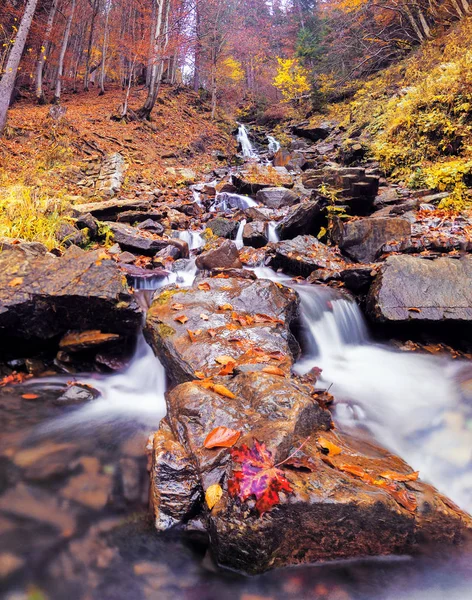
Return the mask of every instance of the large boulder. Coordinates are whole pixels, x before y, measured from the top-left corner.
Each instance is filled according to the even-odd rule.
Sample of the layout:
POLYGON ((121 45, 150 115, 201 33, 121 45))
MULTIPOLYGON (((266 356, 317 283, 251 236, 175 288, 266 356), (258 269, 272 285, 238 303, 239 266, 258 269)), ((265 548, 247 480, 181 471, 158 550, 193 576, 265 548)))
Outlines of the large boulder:
POLYGON ((251 246, 255 248, 260 248, 265 246, 268 242, 268 227, 266 222, 262 221, 252 221, 251 223, 247 223, 244 227, 243 232, 243 241, 246 246, 251 246))
POLYGON ((261 203, 270 208, 275 209, 293 205, 299 202, 299 197, 293 192, 283 187, 269 187, 257 192, 256 196, 256 200, 261 203))
POLYGON ((318 200, 309 200, 298 205, 290 209, 288 215, 279 222, 276 228, 276 232, 280 240, 290 239, 299 235, 308 234, 317 234, 322 226, 326 221, 326 216, 323 211, 324 203, 318 200))
POLYGON ((333 238, 337 243, 340 249, 349 257, 357 262, 366 263, 374 262, 378 258, 384 244, 391 241, 397 241, 407 240, 411 235, 411 224, 405 219, 398 217, 379 217, 377 218, 365 218, 343 222, 339 219, 333 230, 333 238))
POLYGON ((242 264, 239 257, 238 249, 234 242, 229 240, 225 240, 220 243, 201 253, 196 260, 196 266, 202 270, 209 270, 217 268, 241 268, 242 264))
POLYGON ((333 127, 328 123, 322 123, 317 126, 311 126, 308 121, 292 126, 292 132, 296 135, 300 137, 306 138, 314 142, 324 140, 332 133, 333 127))
MULTIPOLYGON (((334 275, 340 274, 346 267, 346 262, 335 249, 329 247, 322 243, 316 238, 312 236, 299 236, 294 239, 280 242, 274 246, 274 255, 271 260, 271 266, 275 269, 280 269, 289 274, 306 277, 315 271, 324 272, 327 278, 338 278, 334 275)), ((320 277, 320 273, 318 273, 318 280, 320 277)))
POLYGON ((135 334, 140 327, 142 315, 138 306, 127 286, 122 273, 114 261, 104 258, 100 251, 86 252, 76 247, 70 247, 61 258, 48 254, 32 255, 19 249, 0 251, 0 331, 3 351, 30 350, 33 346, 63 336, 68 330, 83 331, 93 329, 127 336, 135 334))
POLYGON ((89 213, 94 217, 100 219, 112 220, 116 219, 119 214, 126 211, 135 211, 140 212, 147 211, 150 207, 149 201, 137 199, 110 199, 112 200, 101 201, 83 204, 73 204, 72 211, 74 217, 78 218, 89 213))
POLYGON ((119 244, 122 250, 131 252, 142 255, 153 256, 158 252, 169 246, 174 246, 179 249, 181 258, 187 258, 189 255, 188 245, 182 240, 171 238, 160 238, 153 234, 121 223, 107 222, 105 224, 113 234, 114 241, 119 244))
POLYGON ((147 316, 145 335, 166 367, 172 380, 178 383, 195 379, 195 373, 202 373, 206 376, 217 376, 223 366, 217 359, 222 356, 232 357, 236 367, 241 364, 261 365, 261 357, 265 357, 266 364, 274 364, 287 371, 298 353, 298 346, 289 330, 289 325, 297 312, 298 300, 294 293, 267 280, 257 280, 238 278, 207 278, 196 282, 191 289, 169 288, 156 295, 147 316))
POLYGON ((466 256, 459 259, 446 257, 431 260, 410 256, 391 256, 386 261, 376 278, 369 293, 367 306, 370 315, 375 321, 386 322, 403 323, 420 321, 425 322, 470 323, 472 319, 472 257, 466 256))
POLYGON ((266 188, 271 188, 275 186, 280 186, 288 188, 292 188, 294 184, 287 170, 283 167, 275 167, 258 165, 246 170, 236 173, 232 175, 232 182, 240 194, 257 194, 257 192, 266 188))
POLYGON ((219 237, 231 239, 235 239, 239 225, 237 221, 224 218, 225 217, 217 217, 207 222, 206 226, 213 232, 213 234, 219 237))

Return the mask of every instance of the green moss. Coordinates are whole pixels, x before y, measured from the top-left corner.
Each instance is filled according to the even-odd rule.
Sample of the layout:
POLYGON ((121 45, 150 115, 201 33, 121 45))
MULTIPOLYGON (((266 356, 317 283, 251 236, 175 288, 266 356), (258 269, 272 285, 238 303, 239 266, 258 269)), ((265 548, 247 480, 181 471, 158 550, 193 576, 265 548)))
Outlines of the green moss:
POLYGON ((161 293, 158 297, 153 300, 153 303, 155 303, 159 305, 163 305, 169 302, 170 299, 175 295, 181 293, 186 293, 186 290, 179 289, 176 289, 172 290, 166 290, 161 293))
POLYGON ((175 334, 176 330, 170 326, 163 323, 157 325, 157 327, 156 327, 160 337, 162 338, 169 337, 175 334))

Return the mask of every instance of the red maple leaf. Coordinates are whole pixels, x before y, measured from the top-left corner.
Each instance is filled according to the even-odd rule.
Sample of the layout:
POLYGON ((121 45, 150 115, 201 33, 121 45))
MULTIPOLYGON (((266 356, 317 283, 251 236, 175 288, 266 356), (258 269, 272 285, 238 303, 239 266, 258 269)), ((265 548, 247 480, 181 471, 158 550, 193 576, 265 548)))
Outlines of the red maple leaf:
POLYGON ((243 443, 240 448, 232 448, 231 453, 233 461, 241 465, 241 470, 233 471, 233 477, 228 482, 228 490, 230 495, 239 497, 242 502, 253 496, 257 499, 255 506, 260 515, 270 510, 280 501, 279 492, 283 491, 289 493, 293 492, 290 482, 286 479, 282 470, 275 465, 271 453, 264 444, 254 440, 254 445, 251 449, 243 443))

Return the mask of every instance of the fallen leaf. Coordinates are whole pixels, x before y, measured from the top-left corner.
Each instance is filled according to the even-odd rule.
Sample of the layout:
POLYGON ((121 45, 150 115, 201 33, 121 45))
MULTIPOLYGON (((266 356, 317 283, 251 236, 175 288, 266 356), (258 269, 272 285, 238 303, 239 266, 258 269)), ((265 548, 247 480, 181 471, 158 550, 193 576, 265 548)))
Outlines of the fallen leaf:
POLYGON ((203 291, 210 291, 211 287, 209 283, 207 282, 203 282, 199 284, 198 285, 198 289, 202 290, 203 291))
POLYGON ((233 306, 231 304, 227 303, 218 307, 220 311, 221 310, 225 311, 228 310, 233 310, 233 306))
POLYGON ((205 379, 206 377, 205 373, 204 373, 201 371, 195 371, 195 376, 199 379, 205 379))
POLYGON ((188 329, 187 332, 189 336, 192 343, 196 341, 197 341, 198 336, 202 333, 202 331, 201 329, 195 330, 193 331, 188 329))
POLYGON ((21 398, 28 400, 33 400, 38 398, 39 397, 37 394, 31 393, 25 393, 27 394, 22 394, 21 398))
POLYGON ((219 484, 213 484, 206 490, 205 495, 205 500, 210 511, 216 505, 221 498, 223 494, 223 490, 219 484))
POLYGON ((235 359, 231 357, 226 355, 222 355, 215 358, 215 361, 222 365, 226 365, 231 362, 235 362, 235 359))
POLYGON ((419 471, 414 472, 407 474, 403 474, 392 471, 387 471, 380 474, 380 477, 390 480, 399 482, 416 481, 419 476, 419 471))
POLYGON ((236 361, 233 361, 228 363, 219 371, 218 375, 224 376, 232 374, 236 365, 236 361))
POLYGON ((263 368, 262 371, 266 373, 284 377, 286 376, 286 374, 283 370, 278 367, 269 365, 269 366, 263 368))
POLYGON ((23 278, 21 277, 17 277, 13 279, 8 283, 9 288, 10 287, 15 287, 21 285, 23 282, 23 278))
POLYGON ((334 456, 341 454, 342 451, 340 447, 339 447, 329 440, 325 438, 320 436, 317 441, 320 446, 324 449, 328 451, 329 455, 334 456))
POLYGON ((215 392, 221 395, 232 399, 237 397, 230 390, 224 386, 220 384, 215 384, 211 389, 215 392))
POLYGON ((200 318, 203 320, 208 321, 209 319, 208 315, 204 314, 206 313, 201 313, 203 314, 200 314, 200 318))
POLYGON ((175 303, 171 305, 171 309, 174 310, 179 311, 184 309, 184 305, 181 303, 175 303))
POLYGON ((210 329, 209 328, 208 333, 212 338, 216 336, 217 334, 216 330, 212 329, 210 329))
POLYGON ((174 317, 174 321, 177 321, 181 323, 181 324, 185 324, 188 320, 188 316, 187 318, 185 315, 182 315, 174 317))
POLYGON ((223 426, 219 426, 212 430, 207 436, 204 442, 204 447, 208 449, 216 447, 232 447, 238 440, 241 434, 241 432, 223 426))
POLYGON ((411 307, 411 308, 406 309, 410 312, 420 313, 421 311, 421 309, 415 307, 411 307))
POLYGON ((228 482, 228 490, 231 496, 238 497, 243 502, 252 496, 256 498, 255 508, 261 516, 280 502, 279 492, 293 493, 291 483, 286 479, 283 471, 275 466, 271 452, 266 448, 265 444, 255 439, 253 448, 251 449, 243 443, 240 448, 232 448, 231 453, 233 461, 241 466, 241 470, 233 471, 233 476, 228 482))

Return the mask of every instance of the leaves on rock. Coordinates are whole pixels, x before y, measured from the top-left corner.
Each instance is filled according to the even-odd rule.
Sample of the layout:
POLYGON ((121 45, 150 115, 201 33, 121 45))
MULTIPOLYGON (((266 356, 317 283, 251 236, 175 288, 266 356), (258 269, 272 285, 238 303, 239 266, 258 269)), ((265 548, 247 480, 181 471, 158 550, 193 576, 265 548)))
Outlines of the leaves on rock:
POLYGON ((242 432, 222 426, 219 426, 212 430, 207 436, 204 442, 204 447, 208 449, 216 447, 225 447, 229 448, 233 446, 238 440, 242 432))
POLYGON ((21 285, 23 282, 23 278, 21 277, 17 277, 13 279, 8 283, 9 288, 10 287, 15 287, 21 285))
POLYGON ((233 310, 233 306, 231 304, 227 303, 224 304, 219 306, 219 310, 227 311, 228 310, 233 310))
POLYGON ((412 472, 408 474, 404 474, 391 471, 387 471, 380 474, 380 477, 390 480, 395 481, 401 482, 416 481, 419 476, 419 471, 412 472))
POLYGON ((184 315, 181 315, 174 317, 174 321, 177 321, 181 323, 181 324, 185 324, 188 320, 188 317, 184 315))
POLYGON ((221 498, 223 494, 223 490, 219 484, 214 484, 209 486, 205 493, 205 500, 210 511, 215 505, 216 505, 221 498))
POLYGON ((196 383, 221 395, 233 399, 237 397, 227 388, 223 385, 214 383, 211 378, 206 378, 201 380, 196 380, 195 384, 196 383))
POLYGON ((284 377, 286 376, 286 374, 283 370, 278 367, 274 366, 267 366, 262 369, 263 372, 266 373, 284 377))
POLYGON ((326 450, 330 456, 335 456, 341 453, 341 448, 329 440, 321 436, 319 436, 317 441, 319 445, 322 449, 326 450))
POLYGON ((187 332, 192 343, 197 341, 199 335, 201 335, 202 331, 203 330, 199 329, 193 331, 188 329, 187 332))
POLYGON ((204 291, 210 291, 211 287, 209 283, 207 282, 203 282, 198 284, 198 289, 204 291))
POLYGON ((243 443, 240 448, 232 448, 231 453, 233 461, 241 466, 241 470, 233 471, 233 476, 228 482, 228 491, 233 497, 237 497, 243 502, 252 496, 256 499, 255 509, 262 515, 280 502, 279 492, 293 493, 292 485, 285 477, 284 472, 275 465, 271 453, 264 444, 255 439, 252 449, 243 443))
POLYGON ((38 394, 32 393, 26 393, 21 395, 22 398, 28 400, 33 400, 38 398, 39 397, 38 394))
POLYGON ((176 311, 180 311, 184 309, 184 305, 181 303, 175 303, 171 305, 171 309, 176 311))

